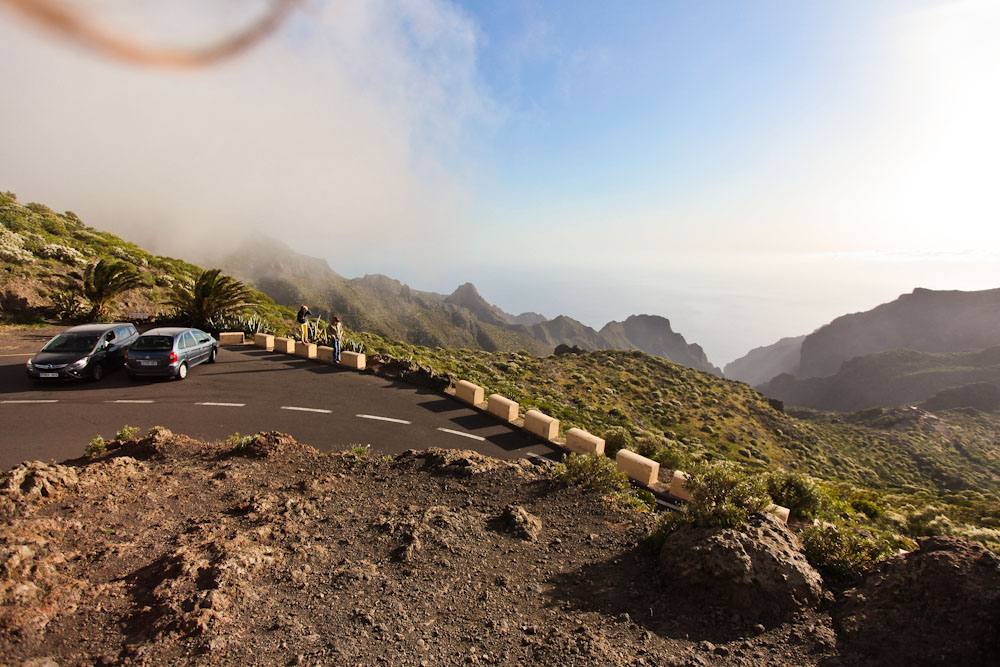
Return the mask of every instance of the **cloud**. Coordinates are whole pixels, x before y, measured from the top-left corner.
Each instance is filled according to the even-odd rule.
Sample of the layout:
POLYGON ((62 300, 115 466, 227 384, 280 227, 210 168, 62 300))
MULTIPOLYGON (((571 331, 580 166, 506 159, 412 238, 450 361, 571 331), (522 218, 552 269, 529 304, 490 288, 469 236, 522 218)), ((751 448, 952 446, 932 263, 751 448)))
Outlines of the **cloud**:
MULTIPOLYGON (((139 67, 112 60, 35 31, 13 15, 0 13, 0 68, 9 94, 0 108, 0 140, 5 148, 0 167, 0 187, 59 208, 71 208, 91 224, 178 252, 201 242, 208 230, 229 234, 238 229, 260 228, 321 256, 320 249, 352 247, 366 253, 367 240, 381 235, 402 243, 444 237, 462 221, 475 182, 466 155, 475 129, 491 124, 495 107, 477 79, 476 58, 480 37, 474 23, 461 12, 438 0, 383 1, 331 3, 290 20, 280 31, 244 55, 213 67, 179 70, 139 67)), ((111 24, 124 26, 142 16, 111 17, 111 24)), ((214 26, 219 16, 195 16, 214 26)))

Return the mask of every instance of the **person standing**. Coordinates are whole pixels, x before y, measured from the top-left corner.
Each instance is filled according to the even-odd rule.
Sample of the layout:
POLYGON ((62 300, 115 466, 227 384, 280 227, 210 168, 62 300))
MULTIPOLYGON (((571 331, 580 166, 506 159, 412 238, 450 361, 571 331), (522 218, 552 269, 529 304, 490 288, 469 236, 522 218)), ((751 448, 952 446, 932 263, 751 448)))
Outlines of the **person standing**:
POLYGON ((339 317, 335 316, 332 319, 330 328, 333 339, 333 357, 335 363, 339 363, 341 354, 341 341, 343 329, 339 317))
POLYGON ((301 329, 301 338, 302 342, 307 343, 308 341, 308 325, 307 318, 311 313, 306 305, 302 304, 297 315, 297 320, 301 329))

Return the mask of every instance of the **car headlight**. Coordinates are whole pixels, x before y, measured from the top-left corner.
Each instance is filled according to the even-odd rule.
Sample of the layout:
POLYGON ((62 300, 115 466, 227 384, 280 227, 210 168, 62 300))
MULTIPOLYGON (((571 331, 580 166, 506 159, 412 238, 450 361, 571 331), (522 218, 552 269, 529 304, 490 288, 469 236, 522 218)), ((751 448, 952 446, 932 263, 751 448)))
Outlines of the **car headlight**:
POLYGON ((78 370, 84 368, 87 364, 89 360, 89 357, 85 357, 81 359, 68 365, 67 368, 69 370, 78 370))
POLYGON ((29 358, 26 362, 26 369, 29 371, 34 371, 33 358, 29 358))

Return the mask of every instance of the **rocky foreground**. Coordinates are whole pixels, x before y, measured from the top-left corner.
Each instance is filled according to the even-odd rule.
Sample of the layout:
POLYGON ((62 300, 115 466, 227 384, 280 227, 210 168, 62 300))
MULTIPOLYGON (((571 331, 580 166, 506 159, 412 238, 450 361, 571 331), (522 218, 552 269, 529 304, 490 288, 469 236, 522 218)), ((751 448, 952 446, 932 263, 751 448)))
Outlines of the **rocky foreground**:
POLYGON ((1000 664, 1000 559, 967 541, 924 539, 918 551, 889 560, 856 589, 833 593, 804 559, 797 538, 775 520, 759 517, 744 531, 695 528, 677 531, 659 553, 642 540, 652 517, 614 508, 596 494, 553 482, 545 467, 527 461, 505 462, 468 452, 431 450, 382 459, 351 453, 327 455, 273 432, 242 448, 201 443, 164 430, 141 440, 111 443, 106 455, 59 464, 25 463, 0 477, 0 661, 12 665, 211 664, 450 665, 457 664, 648 665, 832 665, 1000 664))

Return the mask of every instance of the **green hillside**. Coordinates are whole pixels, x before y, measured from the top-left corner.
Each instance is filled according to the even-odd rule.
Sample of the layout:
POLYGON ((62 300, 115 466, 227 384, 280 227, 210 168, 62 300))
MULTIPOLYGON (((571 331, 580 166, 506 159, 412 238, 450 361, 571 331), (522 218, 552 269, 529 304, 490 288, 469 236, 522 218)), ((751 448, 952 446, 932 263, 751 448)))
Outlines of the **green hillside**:
MULTIPOLYGON (((125 261, 137 269, 145 284, 144 288, 127 291, 113 304, 112 319, 131 319, 131 313, 147 314, 153 319, 169 319, 173 314, 165 304, 171 289, 176 285, 191 284, 204 269, 182 260, 154 255, 140 247, 113 234, 88 227, 72 212, 57 213, 44 205, 36 203, 20 204, 12 192, 0 192, 0 317, 4 322, 31 323, 44 320, 75 321, 84 310, 80 297, 85 266, 100 259, 125 261)), ((271 329, 291 329, 294 313, 259 291, 256 295, 256 310, 271 329)))

